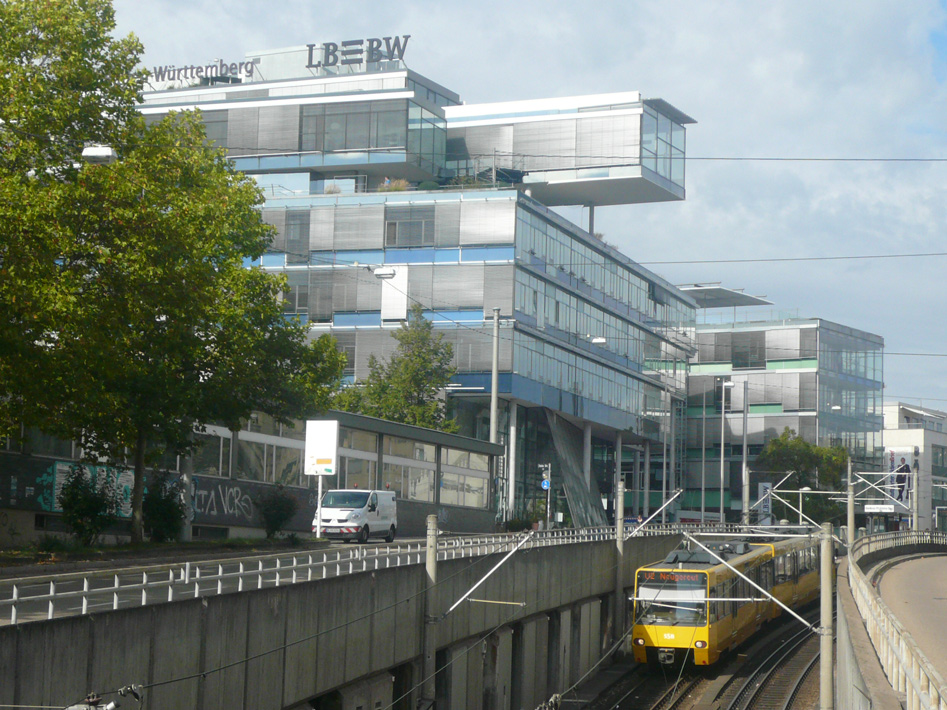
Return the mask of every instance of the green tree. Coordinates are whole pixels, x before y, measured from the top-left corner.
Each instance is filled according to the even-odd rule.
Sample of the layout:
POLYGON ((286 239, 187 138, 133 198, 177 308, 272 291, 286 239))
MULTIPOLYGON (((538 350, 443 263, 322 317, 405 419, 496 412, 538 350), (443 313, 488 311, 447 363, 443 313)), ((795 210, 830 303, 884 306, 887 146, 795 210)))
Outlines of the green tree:
POLYGON ((40 339, 45 372, 34 371, 35 382, 47 385, 42 391, 32 386, 25 412, 45 431, 78 440, 87 454, 119 462, 129 450, 135 475, 132 497, 132 539, 141 540, 144 472, 165 450, 185 454, 191 446, 194 422, 222 421, 234 429, 256 409, 285 422, 324 409, 340 380, 344 358, 328 335, 309 343, 306 327, 283 316, 278 296, 285 287, 284 279, 244 265, 246 259, 258 259, 270 242, 271 228, 261 222, 261 194, 252 181, 235 171, 223 153, 207 144, 200 117, 181 113, 149 126, 138 122, 119 162, 111 166, 85 166, 68 192, 69 200, 50 213, 61 231, 59 270, 52 330, 40 339))
POLYGON ((192 445, 194 422, 221 421, 234 428, 256 408, 284 421, 324 409, 339 381, 344 358, 327 335, 312 342, 305 327, 284 317, 278 300, 286 281, 245 265, 267 249, 273 231, 261 222, 262 196, 252 181, 235 172, 223 153, 209 146, 199 116, 179 114, 150 125, 135 111, 145 73, 136 69, 141 48, 135 37, 113 40, 114 18, 109 0, 0 0, 0 58, 0 362, 0 426, 20 422, 79 442, 87 456, 134 467, 131 538, 141 540, 144 470, 166 451, 186 453, 192 445), (110 166, 90 166, 78 162, 84 145, 105 142, 117 149, 121 160, 110 166))
POLYGON ((344 388, 332 404, 335 408, 408 424, 450 432, 456 431, 457 423, 447 417, 442 392, 454 374, 452 345, 444 340, 444 336, 434 332, 433 323, 424 317, 422 307, 416 303, 410 311, 409 318, 398 331, 391 333, 397 342, 396 351, 386 363, 372 355, 369 360, 369 375, 361 385, 344 388))
MULTIPOLYGON (((808 443, 798 436, 795 431, 787 427, 780 436, 770 440, 754 463, 753 470, 759 472, 771 472, 777 475, 792 474, 784 485, 787 489, 798 490, 808 486, 814 490, 841 491, 842 480, 847 471, 848 453, 844 447, 823 447, 808 443)), ((827 495, 811 495, 805 500, 804 513, 817 522, 830 521, 840 517, 843 511, 840 505, 829 501, 827 495)), ((798 514, 776 500, 772 506, 775 517, 795 520, 798 514)), ((792 502, 798 506, 798 500, 792 502)))
POLYGON ((184 479, 168 471, 155 471, 149 478, 149 485, 143 497, 143 521, 151 540, 155 542, 164 542, 176 540, 181 532, 186 514, 184 479))
POLYGON ((63 514, 63 520, 81 546, 89 547, 94 544, 103 530, 113 522, 119 510, 121 499, 113 477, 101 468, 94 472, 89 471, 82 464, 71 466, 57 499, 63 514))
POLYGON ((113 38, 114 15, 110 0, 0 0, 0 203, 0 431, 12 429, 30 395, 21 387, 45 369, 43 346, 54 331, 54 312, 59 304, 58 263, 63 236, 54 213, 68 206, 69 186, 79 178, 78 162, 84 145, 95 142, 117 144, 123 141, 128 126, 139 120, 136 109, 146 72, 137 68, 142 47, 135 37, 113 38))
POLYGON ((286 490, 282 483, 268 488, 254 500, 255 505, 264 528, 267 539, 271 539, 279 533, 292 519, 298 508, 298 500, 286 490))

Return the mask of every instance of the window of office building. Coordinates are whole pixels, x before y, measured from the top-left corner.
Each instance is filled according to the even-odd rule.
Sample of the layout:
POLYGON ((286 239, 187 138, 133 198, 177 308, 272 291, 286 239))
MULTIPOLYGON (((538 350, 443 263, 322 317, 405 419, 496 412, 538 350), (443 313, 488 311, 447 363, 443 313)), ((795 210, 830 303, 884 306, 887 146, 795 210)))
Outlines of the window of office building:
POLYGON ((217 436, 216 434, 208 434, 194 433, 194 440, 201 442, 200 446, 195 449, 192 455, 193 468, 195 474, 211 476, 229 476, 230 438, 217 436))
POLYGON ((376 469, 377 465, 375 461, 347 456, 340 456, 340 474, 344 481, 344 488, 357 488, 365 490, 370 490, 375 487, 376 477, 376 469))
POLYGON ((385 247, 396 247, 433 246, 435 242, 435 205, 419 206, 404 206, 386 205, 385 212, 385 247))
POLYGON ((379 101, 375 102, 357 102, 300 106, 300 149, 306 151, 323 152, 393 148, 404 148, 406 144, 407 126, 407 103, 403 101, 379 101))
POLYGON ((386 436, 384 442, 384 455, 430 462, 435 462, 435 451, 436 447, 432 444, 428 444, 404 438, 393 436, 386 436))
POLYGON ((377 436, 375 433, 358 430, 345 427, 340 427, 340 437, 339 444, 340 448, 344 448, 367 452, 373 454, 377 453, 377 436))
POLYGON ((683 126, 646 106, 642 115, 641 132, 641 157, 642 165, 678 185, 683 186, 685 177, 684 172, 685 130, 683 126))

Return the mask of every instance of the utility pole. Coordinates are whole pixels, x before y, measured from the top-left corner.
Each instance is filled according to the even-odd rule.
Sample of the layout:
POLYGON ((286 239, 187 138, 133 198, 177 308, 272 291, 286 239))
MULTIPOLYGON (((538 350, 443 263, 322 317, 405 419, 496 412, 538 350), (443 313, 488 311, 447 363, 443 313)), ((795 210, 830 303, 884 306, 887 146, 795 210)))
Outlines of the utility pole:
POLYGON ((848 529, 847 538, 848 549, 850 552, 855 540, 855 517, 854 488, 852 474, 852 462, 849 455, 847 467, 847 525, 848 529))
POLYGON ((426 549, 426 578, 425 607, 423 637, 423 672, 421 708, 434 708, 436 692, 435 688, 437 633, 437 624, 439 620, 435 612, 437 597, 437 540, 438 532, 436 515, 429 515, 426 520, 427 524, 426 549))
POLYGON ((833 552, 833 527, 831 523, 823 523, 821 533, 821 560, 820 583, 821 612, 820 627, 820 710, 834 710, 834 692, 833 621, 832 617, 834 557, 833 552))
POLYGON ((545 490, 546 496, 545 527, 546 530, 550 529, 552 492, 551 473, 551 463, 541 465, 542 473, 542 486, 545 490))
POLYGON ((624 632, 625 617, 624 613, 625 607, 623 547, 624 539, 624 485, 620 472, 616 478, 615 495, 616 552, 616 568, 614 609, 612 626, 614 630, 613 637, 617 642, 624 632))

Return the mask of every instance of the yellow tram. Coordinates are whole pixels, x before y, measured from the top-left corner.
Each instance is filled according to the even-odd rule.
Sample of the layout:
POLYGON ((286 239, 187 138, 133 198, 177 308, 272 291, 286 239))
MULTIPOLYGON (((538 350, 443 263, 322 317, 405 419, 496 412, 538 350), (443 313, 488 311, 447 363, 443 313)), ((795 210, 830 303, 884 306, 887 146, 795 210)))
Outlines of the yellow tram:
POLYGON ((716 556, 702 550, 676 549, 662 562, 637 569, 632 640, 635 661, 654 665, 686 663, 705 666, 715 663, 724 651, 734 647, 756 632, 763 623, 783 613, 783 609, 722 563, 718 557, 791 609, 817 599, 819 592, 819 540, 813 537, 761 542, 735 540, 705 544, 716 556))

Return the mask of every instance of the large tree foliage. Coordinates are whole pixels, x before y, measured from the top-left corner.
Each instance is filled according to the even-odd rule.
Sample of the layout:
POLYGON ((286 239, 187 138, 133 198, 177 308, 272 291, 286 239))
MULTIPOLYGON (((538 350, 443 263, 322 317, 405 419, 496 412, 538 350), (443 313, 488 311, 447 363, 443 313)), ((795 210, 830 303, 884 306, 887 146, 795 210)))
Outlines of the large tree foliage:
MULTIPOLYGON (((753 470, 759 472, 770 472, 781 478, 787 474, 793 474, 780 488, 799 491, 806 486, 814 490, 839 491, 847 471, 848 453, 844 447, 822 447, 807 442, 797 435, 795 431, 787 427, 780 436, 769 441, 753 465, 753 470)), ((806 515, 818 522, 829 521, 839 517, 842 512, 839 505, 830 501, 826 495, 819 494, 805 497, 803 510, 806 515)), ((799 515, 780 502, 774 500, 773 509, 775 517, 796 520, 799 515)), ((788 499, 794 506, 798 506, 798 494, 788 494, 788 499)))
POLYGON ((110 0, 0 0, 0 147, 0 170, 6 175, 25 176, 30 170, 41 177, 47 169, 70 170, 88 141, 115 144, 121 141, 125 127, 135 115, 145 72, 136 68, 142 48, 136 37, 114 38, 114 13, 110 0))
POLYGON ((0 0, 0 223, 0 431, 10 428, 23 409, 22 391, 10 384, 21 384, 24 376, 45 371, 36 348, 53 329, 51 313, 60 307, 57 262, 63 239, 56 212, 69 208, 69 185, 78 178, 78 163, 84 146, 94 142, 116 144, 122 142, 129 124, 137 120, 136 107, 145 73, 136 69, 141 48, 136 38, 113 39, 114 17, 109 0, 0 0))
POLYGON ((442 334, 435 333, 432 322, 424 317, 422 307, 416 303, 410 311, 409 318, 392 336, 397 342, 396 351, 386 363, 372 355, 369 360, 369 375, 362 384, 345 388, 336 398, 334 404, 336 408, 403 423, 450 432, 456 431, 456 421, 447 417, 442 393, 456 371, 452 364, 453 350, 442 334))
POLYGON ((34 97, 15 97, 16 116, 6 105, 0 136, 11 157, 0 161, 0 398, 8 416, 52 434, 79 441, 85 455, 121 464, 129 456, 135 472, 132 505, 132 539, 141 539, 144 469, 165 451, 187 452, 196 422, 222 421, 233 429, 255 409, 285 421, 324 409, 337 386, 345 359, 327 335, 311 343, 305 327, 284 317, 278 300, 285 280, 245 265, 266 251, 272 230, 261 222, 261 192, 207 142, 199 116, 179 113, 150 126, 133 111, 140 79, 133 71, 138 49, 134 40, 110 41, 111 9, 101 0, 0 1, 3 18, 42 39, 36 53, 16 64, 24 88, 4 74, 4 90, 34 97), (108 166, 73 165, 85 141, 110 141, 120 154, 120 161, 108 166), (56 33, 56 19, 75 30, 54 35, 60 44, 55 60, 45 59, 46 36, 56 33), (70 102, 44 83, 59 80, 70 86, 89 80, 70 102), (48 69, 31 73, 30 62, 48 69), (109 81, 126 88, 113 93, 109 81), (98 110, 88 106, 98 96, 98 110))

